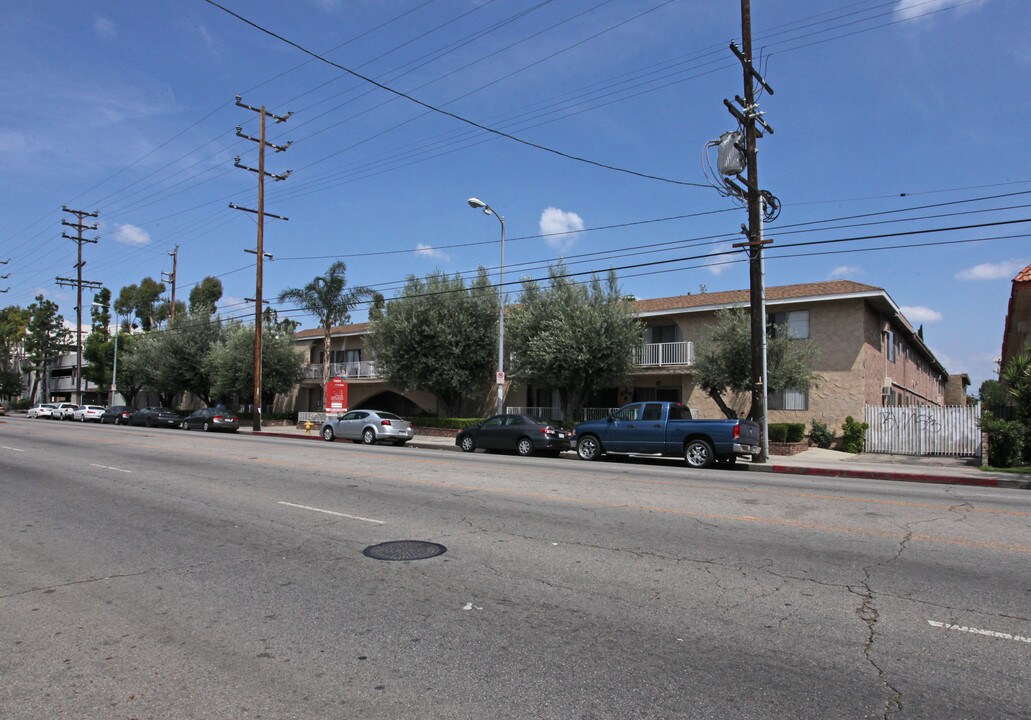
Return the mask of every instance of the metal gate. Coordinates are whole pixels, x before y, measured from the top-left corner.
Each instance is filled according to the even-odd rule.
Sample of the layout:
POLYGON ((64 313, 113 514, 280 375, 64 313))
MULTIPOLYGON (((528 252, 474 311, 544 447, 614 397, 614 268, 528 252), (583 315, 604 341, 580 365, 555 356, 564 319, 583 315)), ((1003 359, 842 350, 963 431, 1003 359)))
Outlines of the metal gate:
POLYGON ((969 406, 926 406, 890 407, 865 406, 865 421, 868 425, 865 451, 872 453, 918 455, 982 456, 982 434, 978 422, 981 411, 980 404, 969 406))

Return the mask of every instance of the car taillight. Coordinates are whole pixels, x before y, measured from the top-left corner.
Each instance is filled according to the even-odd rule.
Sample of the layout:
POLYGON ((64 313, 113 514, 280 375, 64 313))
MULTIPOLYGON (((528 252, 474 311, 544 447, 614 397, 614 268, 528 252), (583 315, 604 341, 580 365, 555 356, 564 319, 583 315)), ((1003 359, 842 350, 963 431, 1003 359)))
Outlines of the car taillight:
POLYGON ((543 428, 542 427, 540 431, 545 434, 555 434, 556 430, 552 427, 551 426, 547 426, 543 428))
POLYGON ((212 420, 216 422, 222 421, 223 419, 223 417, 219 415, 215 415, 217 416, 213 416, 212 420))
POLYGON ((740 423, 735 423, 733 430, 733 438, 736 439, 740 437, 741 431, 740 423))
POLYGON ((391 426, 391 421, 389 420, 383 419, 385 420, 381 420, 380 425, 383 426, 391 426))

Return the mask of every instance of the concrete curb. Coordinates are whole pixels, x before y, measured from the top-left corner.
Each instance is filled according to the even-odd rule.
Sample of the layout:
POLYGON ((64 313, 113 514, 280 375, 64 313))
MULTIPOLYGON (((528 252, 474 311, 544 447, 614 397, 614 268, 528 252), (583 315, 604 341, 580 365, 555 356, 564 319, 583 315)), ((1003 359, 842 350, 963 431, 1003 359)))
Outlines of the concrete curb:
MULTIPOLYGON (((819 466, 775 464, 753 465, 739 463, 735 469, 753 472, 846 478, 887 480, 892 481, 959 485, 975 487, 993 487, 1013 489, 1031 490, 1031 480, 1012 479, 995 476, 978 477, 945 473, 868 470, 819 466)), ((244 430, 247 434, 258 436, 321 441, 320 435, 316 433, 311 435, 263 430, 256 432, 244 430)), ((443 451, 461 451, 457 445, 434 442, 421 442, 418 436, 407 443, 407 447, 443 451)))

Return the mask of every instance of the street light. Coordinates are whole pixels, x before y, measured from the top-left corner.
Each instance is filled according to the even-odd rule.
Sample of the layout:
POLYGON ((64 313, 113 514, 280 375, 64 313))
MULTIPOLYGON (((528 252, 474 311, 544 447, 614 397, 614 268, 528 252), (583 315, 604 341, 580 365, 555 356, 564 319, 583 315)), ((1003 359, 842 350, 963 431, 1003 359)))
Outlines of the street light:
POLYGON ((468 205, 474 209, 482 209, 485 215, 493 215, 499 220, 501 227, 501 258, 498 289, 499 299, 499 334, 498 357, 497 386, 497 414, 503 414, 504 378, 504 316, 505 312, 504 291, 504 254, 505 224, 504 217, 498 213, 486 203, 476 197, 468 198, 468 205))

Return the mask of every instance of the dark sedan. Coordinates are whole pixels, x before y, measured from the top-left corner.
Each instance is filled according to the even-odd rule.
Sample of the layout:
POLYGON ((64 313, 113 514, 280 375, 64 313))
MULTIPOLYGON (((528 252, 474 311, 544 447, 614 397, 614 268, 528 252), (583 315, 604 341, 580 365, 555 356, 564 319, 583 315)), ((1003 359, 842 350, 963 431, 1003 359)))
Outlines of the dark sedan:
POLYGON ((182 430, 200 429, 206 432, 213 431, 220 431, 237 432, 239 428, 239 418, 222 409, 210 408, 202 408, 187 416, 182 422, 182 430))
POLYGON ((138 426, 145 426, 150 428, 159 427, 171 427, 178 428, 181 424, 181 419, 174 411, 166 408, 156 407, 147 407, 135 412, 128 420, 128 424, 138 426))
POLYGON ((477 449, 514 451, 523 456, 527 456, 537 452, 545 452, 555 455, 562 451, 570 449, 570 432, 551 424, 541 419, 526 415, 505 414, 492 417, 482 422, 463 429, 456 437, 456 443, 464 452, 472 452, 477 449))
POLYGON ((135 413, 135 408, 128 406, 110 406, 100 416, 99 420, 101 424, 113 423, 117 425, 122 424, 127 424, 130 418, 135 413))

